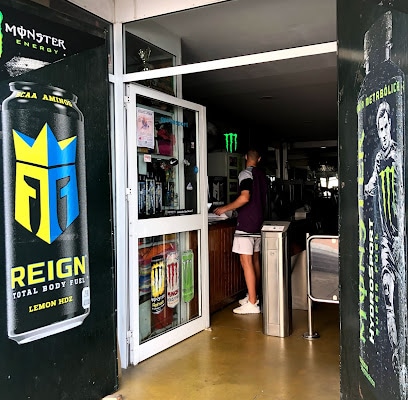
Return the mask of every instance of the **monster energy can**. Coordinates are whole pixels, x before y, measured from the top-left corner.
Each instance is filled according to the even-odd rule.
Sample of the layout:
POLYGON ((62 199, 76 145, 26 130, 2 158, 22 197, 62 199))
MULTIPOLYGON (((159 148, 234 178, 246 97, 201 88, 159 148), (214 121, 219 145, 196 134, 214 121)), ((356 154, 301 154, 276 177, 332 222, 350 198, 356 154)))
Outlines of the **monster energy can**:
POLYGON ((75 327, 81 324, 90 311, 90 294, 87 223, 84 140, 84 118, 76 103, 78 98, 62 89, 30 82, 10 82, 11 94, 2 104, 3 163, 4 177, 5 246, 8 336, 20 344, 40 339, 75 327))

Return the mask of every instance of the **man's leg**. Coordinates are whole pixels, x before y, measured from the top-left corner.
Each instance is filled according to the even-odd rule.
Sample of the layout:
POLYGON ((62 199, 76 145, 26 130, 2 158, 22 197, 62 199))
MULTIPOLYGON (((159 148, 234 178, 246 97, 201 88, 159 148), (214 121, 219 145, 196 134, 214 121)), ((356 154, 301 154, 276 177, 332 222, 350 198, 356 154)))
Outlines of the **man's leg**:
POLYGON ((256 293, 259 297, 260 295, 262 290, 261 285, 261 273, 260 256, 260 252, 254 252, 252 259, 253 260, 253 264, 256 280, 256 293))
POLYGON ((257 279, 253 262, 253 256, 245 254, 240 254, 240 259, 241 265, 243 269, 245 280, 247 286, 249 301, 253 304, 255 304, 257 300, 256 286, 257 282, 256 279, 257 279))

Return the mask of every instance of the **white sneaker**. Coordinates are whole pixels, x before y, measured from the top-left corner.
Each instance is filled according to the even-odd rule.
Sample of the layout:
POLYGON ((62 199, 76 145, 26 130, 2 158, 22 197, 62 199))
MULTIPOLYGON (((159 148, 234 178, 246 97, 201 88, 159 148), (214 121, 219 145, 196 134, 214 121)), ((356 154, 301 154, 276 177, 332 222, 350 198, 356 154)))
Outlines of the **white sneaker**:
POLYGON ((238 301, 240 305, 244 305, 245 304, 249 301, 249 297, 248 292, 245 297, 242 299, 241 299, 238 301))
POLYGON ((259 304, 253 304, 248 301, 248 302, 234 309, 233 310, 234 313, 239 314, 256 314, 260 313, 260 309, 258 305, 259 304))
MULTIPOLYGON (((244 305, 244 304, 248 303, 249 299, 249 297, 248 292, 245 297, 242 299, 241 299, 238 301, 240 305, 244 305)), ((257 305, 259 304, 259 300, 257 295, 257 300, 255 304, 257 305)))

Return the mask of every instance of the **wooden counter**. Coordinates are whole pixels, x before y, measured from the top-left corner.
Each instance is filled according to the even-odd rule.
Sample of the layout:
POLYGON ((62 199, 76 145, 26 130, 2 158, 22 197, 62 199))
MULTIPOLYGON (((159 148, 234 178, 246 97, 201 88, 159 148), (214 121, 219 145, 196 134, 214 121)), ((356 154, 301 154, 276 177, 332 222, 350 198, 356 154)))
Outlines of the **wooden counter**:
POLYGON ((209 225, 208 232, 209 269, 210 279, 209 277, 210 314, 221 309, 237 299, 239 295, 245 295, 246 291, 246 286, 243 273, 238 254, 232 253, 232 243, 236 224, 236 220, 227 220, 214 223, 209 225))

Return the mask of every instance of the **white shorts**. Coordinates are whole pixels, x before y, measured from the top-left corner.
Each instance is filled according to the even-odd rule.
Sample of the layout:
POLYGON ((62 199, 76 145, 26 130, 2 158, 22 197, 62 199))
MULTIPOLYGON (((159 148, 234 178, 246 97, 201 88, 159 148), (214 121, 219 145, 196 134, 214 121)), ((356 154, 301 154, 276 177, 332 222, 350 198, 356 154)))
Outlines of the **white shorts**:
POLYGON ((234 236, 232 250, 232 252, 239 254, 253 255, 254 252, 260 252, 261 246, 261 236, 256 235, 252 234, 252 235, 242 231, 236 230, 234 236))

